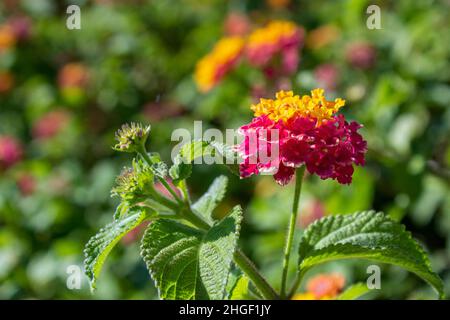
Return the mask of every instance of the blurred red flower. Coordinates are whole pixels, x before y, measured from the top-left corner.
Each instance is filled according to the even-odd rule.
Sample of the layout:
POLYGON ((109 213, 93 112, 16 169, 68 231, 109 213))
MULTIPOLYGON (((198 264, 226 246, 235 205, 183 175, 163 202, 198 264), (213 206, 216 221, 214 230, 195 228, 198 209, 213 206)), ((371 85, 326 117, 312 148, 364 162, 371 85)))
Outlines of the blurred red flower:
POLYGON ((68 111, 64 110, 54 110, 56 111, 51 111, 46 114, 34 123, 32 131, 34 138, 39 139, 47 139, 52 137, 56 135, 70 122, 71 116, 68 111))

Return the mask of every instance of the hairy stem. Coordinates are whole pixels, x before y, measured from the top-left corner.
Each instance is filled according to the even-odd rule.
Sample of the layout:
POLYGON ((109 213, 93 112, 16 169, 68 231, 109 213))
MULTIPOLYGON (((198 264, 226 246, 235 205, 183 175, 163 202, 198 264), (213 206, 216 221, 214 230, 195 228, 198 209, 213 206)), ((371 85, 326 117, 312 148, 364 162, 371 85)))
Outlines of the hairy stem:
POLYGON ((275 291, 266 280, 259 272, 255 266, 249 258, 238 248, 237 248, 234 254, 234 261, 240 268, 250 279, 265 299, 272 300, 278 300, 279 298, 275 291))
MULTIPOLYGON (((182 201, 180 198, 167 182, 166 180, 158 176, 157 177, 157 178, 160 182, 166 189, 174 198, 176 201, 182 203, 182 201)), ((142 147, 141 150, 138 151, 138 153, 150 167, 151 167, 153 163, 149 156, 148 155, 144 147, 142 147)))
POLYGON ((290 259, 295 231, 297 217, 298 215, 298 209, 303 177, 304 175, 305 167, 303 166, 296 169, 295 178, 295 189, 292 210, 290 218, 288 230, 284 249, 283 268, 280 294, 282 298, 286 298, 286 285, 290 259))
POLYGON ((299 286, 300 285, 304 275, 304 273, 305 272, 301 271, 299 273, 298 272, 294 281, 294 283, 288 295, 289 300, 296 292, 299 286))

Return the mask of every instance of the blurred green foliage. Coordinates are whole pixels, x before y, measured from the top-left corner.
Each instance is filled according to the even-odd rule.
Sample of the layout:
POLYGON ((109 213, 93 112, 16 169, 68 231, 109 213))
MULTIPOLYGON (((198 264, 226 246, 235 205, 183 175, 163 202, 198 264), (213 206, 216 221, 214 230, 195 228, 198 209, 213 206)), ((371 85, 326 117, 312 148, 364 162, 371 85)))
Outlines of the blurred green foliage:
MULTIPOLYGON (((82 265, 82 247, 91 235, 110 220, 117 202, 108 196, 115 177, 129 158, 112 152, 113 133, 124 122, 139 121, 153 125, 148 149, 160 152, 166 161, 175 142, 169 144, 172 131, 177 128, 192 128, 194 120, 204 120, 203 127, 236 128, 250 120, 251 91, 264 80, 259 70, 242 65, 206 95, 198 92, 192 76, 196 63, 227 30, 225 22, 230 14, 238 12, 256 26, 272 19, 292 20, 306 29, 306 41, 299 68, 292 85, 299 94, 327 84, 333 87, 329 96, 340 96, 348 101, 343 113, 364 125, 363 134, 369 145, 366 167, 356 169, 353 185, 347 186, 309 176, 301 201, 301 217, 306 221, 315 215, 344 214, 371 208, 383 211, 405 224, 430 252, 434 268, 446 282, 446 294, 450 296, 450 63, 449 4, 446 0, 380 1, 382 30, 368 30, 366 8, 372 3, 364 0, 328 1, 253 1, 225 0, 95 1, 7 0, 0 3, 0 25, 16 25, 16 44, 5 45, 5 30, 0 31, 0 136, 15 137, 20 143, 22 158, 12 166, 0 169, 0 298, 101 299, 123 298, 140 299, 157 298, 156 292, 138 252, 139 247, 132 235, 116 249, 101 276, 96 295, 91 295, 84 275, 81 290, 69 290, 66 285, 68 265, 82 265), (368 43, 376 50, 370 68, 357 68, 348 58, 350 45, 361 42, 368 43), (64 24, 69 3, 81 6, 82 30, 68 30, 64 24), (317 70, 322 65, 333 66, 321 77, 317 70), (325 41, 331 33, 333 40, 325 41)), ((244 249, 273 283, 279 285, 283 238, 293 191, 291 187, 279 188, 267 177, 256 177, 244 181, 230 176, 230 191, 221 212, 227 212, 236 202, 244 205, 245 217, 241 241, 244 249)), ((434 298, 433 291, 414 276, 394 267, 383 266, 382 290, 370 292, 368 298, 434 298)), ((324 265, 318 271, 338 271, 344 273, 348 284, 366 279, 366 263, 347 262, 324 265)), ((196 166, 189 185, 194 194, 200 194, 218 173, 229 174, 218 166, 196 166)))

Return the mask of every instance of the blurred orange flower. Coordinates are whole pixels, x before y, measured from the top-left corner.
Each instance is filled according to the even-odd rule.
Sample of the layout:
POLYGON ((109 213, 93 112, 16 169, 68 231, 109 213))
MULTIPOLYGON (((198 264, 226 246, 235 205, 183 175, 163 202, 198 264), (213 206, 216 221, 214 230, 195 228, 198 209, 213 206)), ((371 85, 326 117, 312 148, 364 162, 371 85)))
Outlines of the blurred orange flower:
POLYGON ((0 94, 8 92, 13 87, 14 83, 14 78, 12 74, 8 72, 0 72, 0 94))
POLYGON ((313 49, 319 49, 337 40, 340 34, 340 30, 336 26, 330 25, 324 25, 313 30, 309 32, 308 36, 306 40, 306 47, 313 49))
POLYGON ((287 7, 290 3, 292 1, 288 0, 266 0, 266 3, 271 7, 275 9, 279 9, 287 7))
POLYGON ((15 45, 16 41, 17 40, 15 36, 14 31, 10 25, 6 24, 2 25, 0 25, 0 53, 9 49, 15 45))
POLYGON ((87 68, 83 64, 79 63, 70 63, 63 66, 59 72, 58 79, 59 86, 62 88, 81 88, 87 85, 88 80, 89 76, 89 72, 87 68))
POLYGON ((335 299, 342 290, 345 284, 345 279, 342 274, 336 273, 332 273, 330 274, 320 274, 312 278, 308 281, 306 287, 308 292, 304 293, 299 293, 293 296, 292 300, 322 300, 335 299))

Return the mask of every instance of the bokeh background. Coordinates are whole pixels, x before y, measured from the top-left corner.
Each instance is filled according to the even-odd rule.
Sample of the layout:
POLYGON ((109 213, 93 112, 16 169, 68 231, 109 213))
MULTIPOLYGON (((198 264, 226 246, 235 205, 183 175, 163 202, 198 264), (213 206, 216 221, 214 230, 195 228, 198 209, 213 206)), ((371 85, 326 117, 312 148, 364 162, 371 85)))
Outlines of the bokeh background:
MULTIPOLYGON (((326 87, 328 98, 341 97, 348 101, 342 112, 366 126, 361 130, 368 143, 367 166, 356 170, 353 183, 350 187, 308 176, 302 196, 299 229, 323 215, 352 212, 372 208, 383 211, 406 225, 429 252, 433 266, 443 279, 450 296, 450 75, 449 0, 423 0, 367 1, 363 0, 319 1, 269 0, 265 1, 217 0, 98 1, 4 0, 0 2, 0 299, 114 299, 154 299, 156 292, 139 254, 139 229, 123 239, 110 256, 99 280, 97 294, 91 295, 86 277, 80 290, 69 290, 66 285, 68 265, 82 265, 84 243, 103 225, 111 220, 117 201, 109 196, 115 177, 131 159, 112 150, 114 131, 124 122, 137 121, 153 125, 148 149, 159 152, 170 162, 171 134, 175 128, 192 128, 194 120, 203 120, 204 128, 236 128, 250 121, 252 114, 249 107, 256 97, 269 90, 262 71, 242 63, 207 94, 199 92, 193 78, 196 63, 225 35, 243 34, 274 19, 290 20, 305 28, 305 35, 298 70, 286 81, 270 84, 272 88, 290 86, 302 94, 317 86, 326 87), (81 7, 82 30, 67 30, 66 9, 70 3, 81 7), (368 30, 366 8, 371 4, 380 5, 382 30, 368 30)), ((241 245, 276 287, 280 278, 282 247, 293 191, 291 186, 280 188, 269 176, 240 180, 218 166, 196 165, 189 184, 194 196, 200 195, 217 174, 230 175, 230 186, 226 200, 218 209, 218 215, 239 202, 246 209, 241 245)), ((428 299, 437 297, 431 288, 417 277, 396 267, 382 265, 382 289, 369 292, 364 298, 383 299, 428 299)), ((368 263, 351 261, 329 264, 319 268, 315 272, 338 272, 345 276, 347 284, 365 280, 368 263)))

